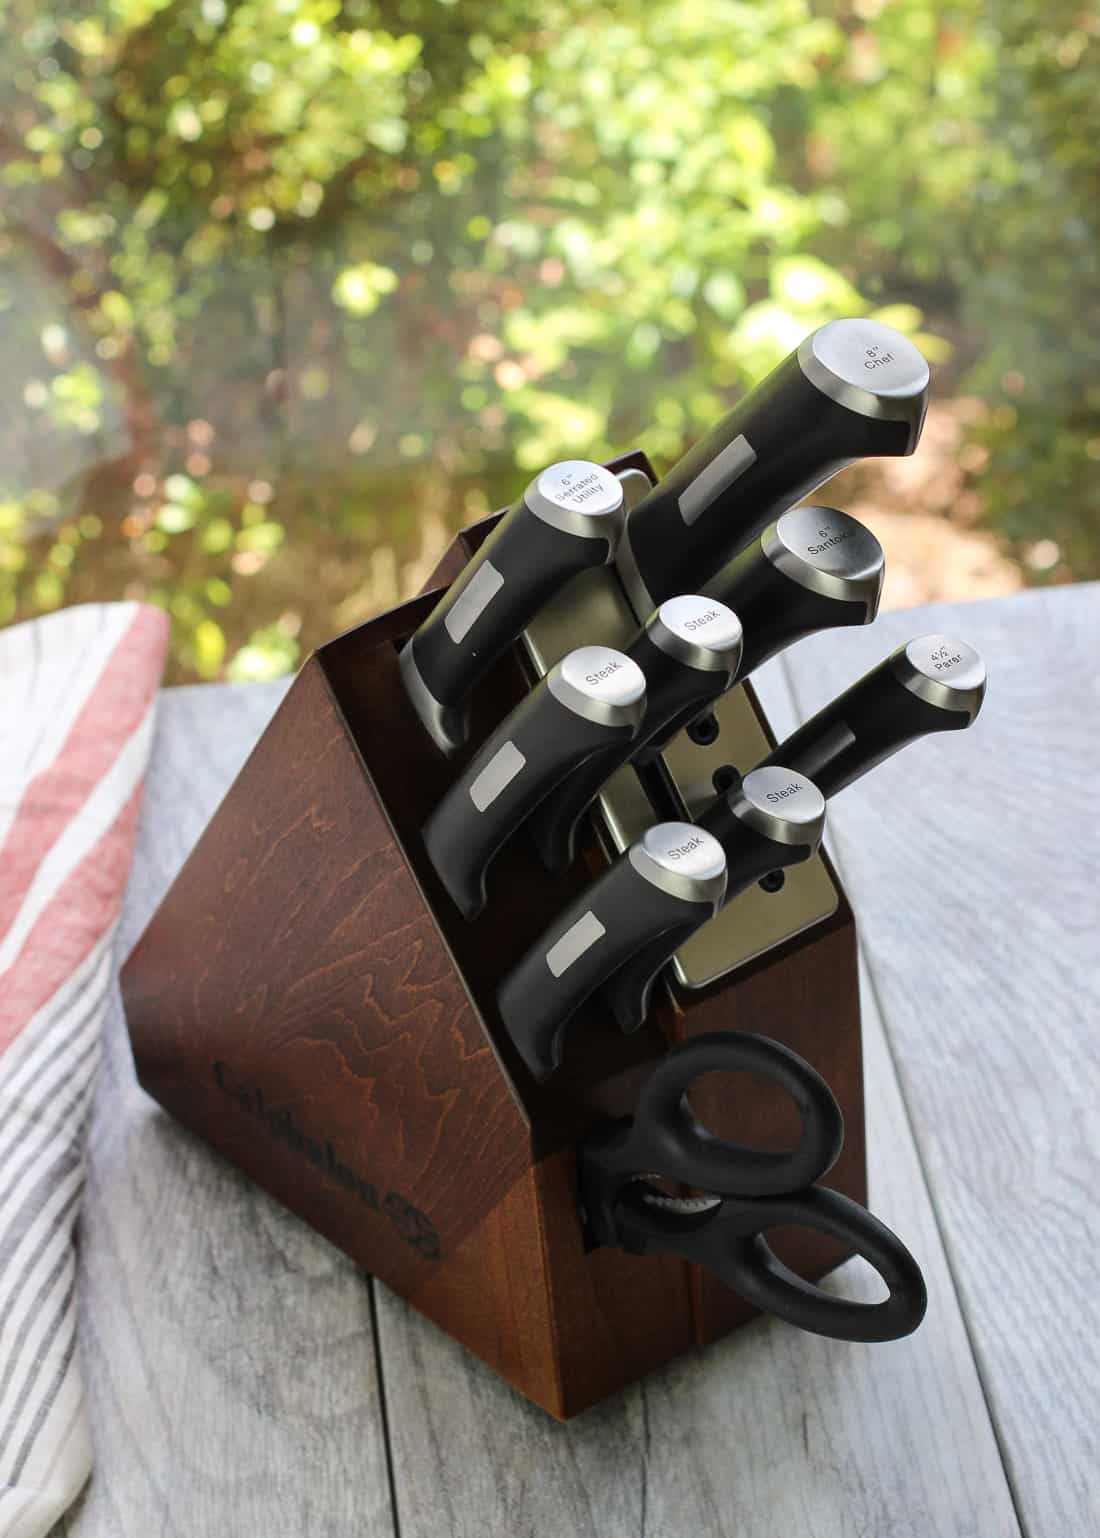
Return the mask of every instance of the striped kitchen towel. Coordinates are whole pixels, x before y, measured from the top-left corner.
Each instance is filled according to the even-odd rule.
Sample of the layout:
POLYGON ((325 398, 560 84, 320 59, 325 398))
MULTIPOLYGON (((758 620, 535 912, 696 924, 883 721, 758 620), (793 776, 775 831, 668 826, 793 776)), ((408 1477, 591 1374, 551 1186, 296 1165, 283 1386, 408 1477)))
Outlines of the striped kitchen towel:
POLYGON ((98 1057, 100 1025, 113 972, 113 939, 129 864, 166 642, 166 619, 158 610, 127 603, 78 607, 0 632, 0 1538, 41 1538, 76 1497, 91 1470, 91 1448, 79 1369, 73 1240, 83 1181, 83 1135, 98 1057))

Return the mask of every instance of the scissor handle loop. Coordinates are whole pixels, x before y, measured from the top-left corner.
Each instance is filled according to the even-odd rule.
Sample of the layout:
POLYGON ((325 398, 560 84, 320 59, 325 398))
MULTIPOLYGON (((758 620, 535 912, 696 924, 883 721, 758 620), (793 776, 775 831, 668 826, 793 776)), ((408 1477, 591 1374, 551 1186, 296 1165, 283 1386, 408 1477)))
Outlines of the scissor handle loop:
POLYGON ((834 1095, 817 1071, 794 1051, 770 1038, 742 1032, 711 1032, 678 1045, 661 1059, 644 1085, 637 1101, 633 1132, 639 1143, 644 1143, 650 1166, 669 1178, 713 1193, 760 1197, 800 1190, 822 1177, 835 1162, 843 1142, 843 1117, 834 1095), (793 1100, 800 1116, 800 1137, 795 1149, 779 1152, 758 1149, 714 1136, 696 1117, 687 1098, 691 1084, 702 1075, 714 1071, 750 1073, 780 1086, 793 1100))
MULTIPOLYGON (((927 1304, 926 1286, 917 1262, 893 1232, 857 1202, 830 1188, 814 1188, 790 1197, 743 1204, 757 1211, 740 1213, 732 1226, 740 1232, 729 1240, 724 1258, 711 1268, 755 1306, 812 1333, 834 1338, 870 1342, 892 1340, 913 1332, 923 1319, 927 1304), (863 1258, 874 1268, 888 1289, 887 1299, 871 1303, 846 1300, 802 1278, 777 1258, 765 1239, 768 1226, 795 1225, 821 1231, 863 1258)), ((713 1234, 717 1241, 725 1224, 719 1215, 713 1234)))

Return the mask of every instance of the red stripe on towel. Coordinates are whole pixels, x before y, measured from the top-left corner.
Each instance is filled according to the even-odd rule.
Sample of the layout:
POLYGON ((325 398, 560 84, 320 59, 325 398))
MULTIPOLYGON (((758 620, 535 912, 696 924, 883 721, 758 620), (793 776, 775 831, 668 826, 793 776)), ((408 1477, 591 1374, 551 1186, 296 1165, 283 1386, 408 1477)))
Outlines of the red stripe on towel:
POLYGON ((53 895, 31 928, 15 962, 0 978, 0 1051, 1 1055, 90 952, 114 920, 129 868, 142 788, 140 781, 116 818, 53 895))
POLYGON ((143 606, 120 637, 74 721, 56 758, 27 783, 0 851, 0 869, 5 873, 0 898, 0 936, 7 932, 16 917, 43 859, 93 792, 143 718, 160 677, 168 618, 160 611, 143 606))

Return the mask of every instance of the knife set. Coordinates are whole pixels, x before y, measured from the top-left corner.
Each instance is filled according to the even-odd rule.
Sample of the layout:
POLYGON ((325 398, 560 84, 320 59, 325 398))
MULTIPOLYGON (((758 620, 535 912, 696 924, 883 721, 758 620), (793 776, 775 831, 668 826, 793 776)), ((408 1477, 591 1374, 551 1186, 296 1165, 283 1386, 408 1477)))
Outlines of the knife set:
POLYGON ((660 482, 639 452, 603 466, 570 460, 545 469, 510 509, 461 533, 425 594, 322 646, 306 663, 121 973, 139 1080, 169 1111, 552 1414, 565 1419, 692 1346, 710 1342, 763 1310, 811 1332, 866 1342, 894 1339, 917 1328, 926 1304, 919 1268, 899 1239, 867 1210, 854 919, 820 843, 829 798, 916 736, 970 725, 985 692, 982 662, 966 644, 940 636, 914 639, 777 747, 748 680, 760 663, 810 632, 875 618, 883 553, 869 531, 836 509, 794 505, 839 466, 864 455, 912 453, 923 421, 929 374, 919 351, 887 327, 862 319, 821 327, 660 482), (878 1270, 888 1297, 863 1304, 815 1282, 855 1252, 878 1270))

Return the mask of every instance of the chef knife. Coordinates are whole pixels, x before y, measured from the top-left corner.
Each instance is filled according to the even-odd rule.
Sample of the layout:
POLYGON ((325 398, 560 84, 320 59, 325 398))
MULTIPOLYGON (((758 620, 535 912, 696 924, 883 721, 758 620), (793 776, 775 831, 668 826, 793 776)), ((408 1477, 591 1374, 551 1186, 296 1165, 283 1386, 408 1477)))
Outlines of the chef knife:
MULTIPOLYGON (((782 763, 812 777, 825 796, 831 797, 905 745, 927 734, 969 728, 979 713, 986 689, 986 670, 980 654, 966 643, 940 633, 915 638, 901 647, 811 718, 764 759, 763 764, 782 763)), ((721 834, 707 814, 706 825, 721 834)))
POLYGON ((625 961, 660 938, 675 948, 717 911, 726 887, 726 859, 719 841, 689 823, 665 822, 651 828, 593 882, 523 957, 498 991, 498 1006, 504 1023, 533 1076, 546 1079, 558 1065, 563 1028, 576 1011, 625 961))
POLYGON ((738 616, 721 602, 698 595, 679 595, 662 603, 625 652, 640 667, 646 678, 646 711, 636 737, 620 742, 620 755, 592 758, 571 773, 548 795, 531 818, 530 831, 544 864, 554 873, 566 868, 574 859, 577 825, 611 773, 657 739, 663 740, 696 716, 732 683, 738 674, 743 636, 738 616))
POLYGON ((573 459, 549 466, 528 485, 400 653, 400 671, 408 697, 435 743, 449 755, 467 739, 467 698, 471 690, 550 597, 578 572, 606 564, 613 558, 622 526, 624 503, 622 485, 612 473, 594 462, 573 459))
POLYGON ((617 567, 636 614, 647 615, 663 598, 685 591, 698 591, 741 547, 840 468, 862 457, 911 455, 918 443, 927 404, 929 373, 925 359, 913 342, 874 319, 847 319, 827 323, 812 334, 730 412, 630 511, 618 546, 617 567))
MULTIPOLYGON (((817 852, 825 824, 825 800, 819 788, 805 776, 786 767, 770 766, 753 771, 721 798, 724 814, 719 824, 705 827, 718 838, 726 858, 727 877, 723 906, 771 872, 803 862, 817 852)), ((657 936, 616 970, 603 987, 602 994, 621 1029, 629 1033, 644 1024, 655 979, 683 940, 657 936)))
POLYGON ((578 648, 559 661, 498 727, 451 786, 424 826, 424 841, 436 872, 466 919, 475 918, 485 904, 486 871, 494 855, 549 792, 570 772, 592 762, 607 764, 617 761, 623 743, 632 740, 644 716, 646 683, 640 667, 623 653, 600 644, 578 648))

